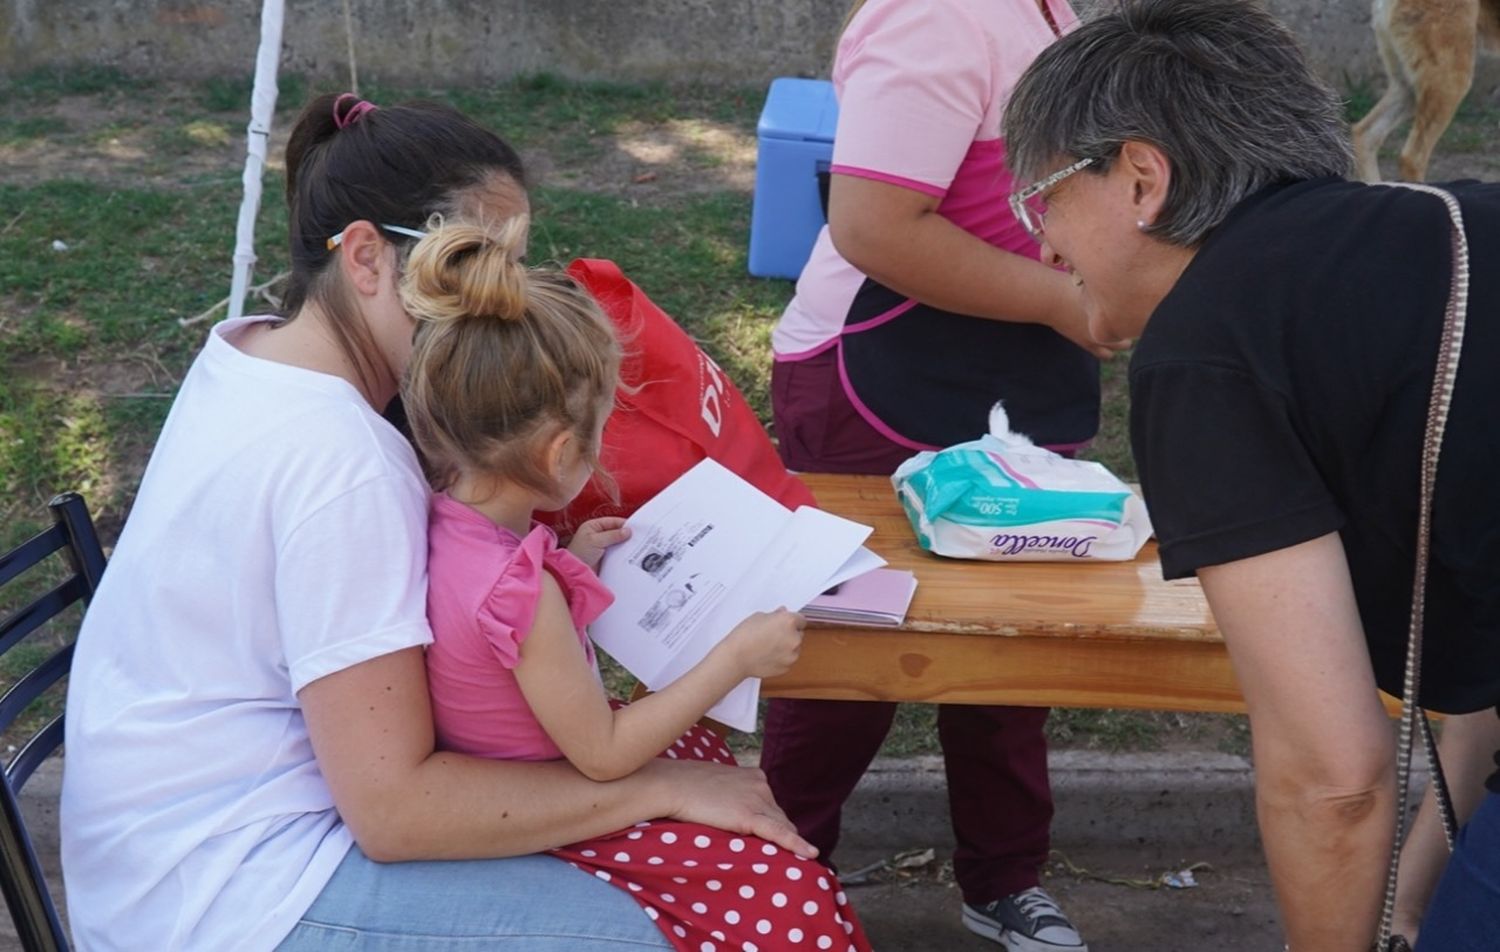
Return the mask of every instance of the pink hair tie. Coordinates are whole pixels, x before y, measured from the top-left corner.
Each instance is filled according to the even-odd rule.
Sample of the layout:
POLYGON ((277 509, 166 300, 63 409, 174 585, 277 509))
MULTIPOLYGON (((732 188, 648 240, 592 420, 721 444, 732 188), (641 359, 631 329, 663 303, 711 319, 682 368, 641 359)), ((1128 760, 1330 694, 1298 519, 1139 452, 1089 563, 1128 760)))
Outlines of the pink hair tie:
POLYGON ((361 99, 353 93, 343 93, 335 101, 332 112, 336 128, 341 130, 353 124, 367 113, 377 109, 376 105, 368 101, 361 99), (354 104, 341 113, 340 109, 347 100, 353 100, 354 104))

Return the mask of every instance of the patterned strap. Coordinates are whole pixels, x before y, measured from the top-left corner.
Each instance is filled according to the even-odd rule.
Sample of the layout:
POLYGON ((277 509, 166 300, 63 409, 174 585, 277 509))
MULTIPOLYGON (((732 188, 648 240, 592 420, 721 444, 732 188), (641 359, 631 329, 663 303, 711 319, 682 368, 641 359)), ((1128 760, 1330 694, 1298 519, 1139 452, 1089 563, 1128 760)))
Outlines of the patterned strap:
POLYGON ((1469 257, 1461 210, 1457 200, 1447 191, 1427 185, 1411 183, 1387 183, 1434 195, 1445 203, 1452 225, 1452 280, 1440 342, 1423 448, 1414 582, 1398 746, 1397 834, 1391 855, 1376 948, 1387 949, 1391 944, 1399 857, 1406 826, 1408 788, 1410 780, 1413 730, 1421 733, 1431 768, 1432 781, 1450 851, 1456 831, 1454 814, 1430 728, 1419 702, 1420 667, 1427 574, 1430 551, 1431 515, 1439 455, 1452 399, 1465 329, 1469 281, 1469 257))

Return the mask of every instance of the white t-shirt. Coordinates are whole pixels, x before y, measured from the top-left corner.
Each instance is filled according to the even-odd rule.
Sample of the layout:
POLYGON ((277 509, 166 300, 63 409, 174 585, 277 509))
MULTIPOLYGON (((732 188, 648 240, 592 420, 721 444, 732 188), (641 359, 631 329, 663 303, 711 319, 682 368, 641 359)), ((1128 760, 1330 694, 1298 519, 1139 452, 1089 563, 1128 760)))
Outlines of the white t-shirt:
POLYGON ((184 382, 146 471, 138 497, 83 624, 69 685, 61 821, 63 866, 74 938, 81 949, 271 949, 285 937, 317 896, 352 844, 314 757, 296 692, 313 680, 387 653, 431 641, 425 616, 427 488, 411 446, 347 382, 335 377, 247 356, 225 339, 256 317, 217 325, 184 382))

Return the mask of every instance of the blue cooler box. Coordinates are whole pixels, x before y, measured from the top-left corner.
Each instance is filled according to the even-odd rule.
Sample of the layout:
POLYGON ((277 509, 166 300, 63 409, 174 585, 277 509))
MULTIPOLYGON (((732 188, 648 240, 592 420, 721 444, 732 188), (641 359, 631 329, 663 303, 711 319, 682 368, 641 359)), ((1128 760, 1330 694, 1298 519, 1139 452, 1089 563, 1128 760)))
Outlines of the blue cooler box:
POLYGON ((748 270, 754 276, 798 279, 825 220, 826 191, 838 110, 831 82, 823 80, 779 78, 772 81, 758 125, 758 156, 752 212, 748 270))

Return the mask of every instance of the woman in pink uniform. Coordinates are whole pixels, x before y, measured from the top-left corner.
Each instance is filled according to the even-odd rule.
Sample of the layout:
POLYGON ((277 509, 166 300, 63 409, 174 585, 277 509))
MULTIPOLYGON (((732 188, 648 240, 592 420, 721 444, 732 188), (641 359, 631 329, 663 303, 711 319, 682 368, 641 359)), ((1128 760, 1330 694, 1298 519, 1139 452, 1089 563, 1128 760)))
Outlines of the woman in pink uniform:
MULTIPOLYGON (((1090 338, 1078 290, 1067 275, 1038 263, 1037 244, 1007 208, 1011 185, 999 125, 1013 83, 1039 52, 1078 21, 1064 0, 869 0, 853 9, 839 43, 832 75, 841 108, 833 155, 829 218, 773 337, 772 399, 780 450, 789 467, 798 471, 888 474, 914 453, 972 439, 984 432, 990 407, 1003 400, 1013 426, 1046 447, 1070 453, 1095 436, 1099 404, 1098 359, 1113 349, 1090 338)), ((1037 883, 1047 853, 1052 809, 1043 732, 1046 709, 945 705, 938 712, 957 846, 953 866, 964 896, 964 925, 1020 951, 1086 948, 1069 921, 1037 883)), ((778 801, 803 834, 829 857, 837 840, 841 807, 890 729, 894 704, 775 699, 768 715, 762 763, 778 801)))

